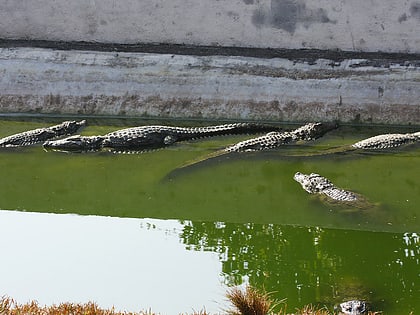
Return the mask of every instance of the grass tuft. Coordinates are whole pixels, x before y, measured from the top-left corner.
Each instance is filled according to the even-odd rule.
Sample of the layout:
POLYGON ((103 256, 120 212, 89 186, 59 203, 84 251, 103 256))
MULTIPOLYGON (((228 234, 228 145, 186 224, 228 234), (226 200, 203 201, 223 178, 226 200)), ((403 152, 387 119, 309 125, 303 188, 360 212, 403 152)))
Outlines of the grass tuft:
POLYGON ((315 307, 311 305, 308 305, 303 308, 297 311, 297 314, 302 315, 332 315, 335 313, 331 313, 328 309, 324 308, 315 308, 315 307))
MULTIPOLYGON (((278 312, 274 312, 274 308, 277 308, 282 301, 278 302, 270 298, 270 294, 258 290, 249 286, 244 291, 236 287, 229 290, 226 295, 234 307, 233 309, 225 311, 229 315, 301 315, 334 315, 334 313, 325 308, 320 308, 310 305, 308 305, 291 313, 286 311, 286 304, 278 312)), ((101 309, 95 302, 89 302, 84 304, 66 303, 62 303, 58 305, 46 306, 40 306, 37 301, 32 301, 25 304, 19 304, 13 299, 7 296, 2 296, 0 299, 0 315, 156 315, 151 310, 136 312, 123 312, 117 311, 113 308, 109 309, 101 309)), ((205 309, 198 312, 195 311, 192 315, 210 315, 205 309)), ((370 312, 366 315, 374 315, 383 314, 382 312, 370 312)))
POLYGON ((276 304, 269 296, 270 295, 264 292, 260 292, 254 288, 248 286, 244 291, 236 287, 229 290, 226 295, 229 300, 233 304, 234 308, 233 310, 228 310, 228 313, 232 315, 265 315, 271 313, 276 304))
POLYGON ((84 304, 66 303, 60 303, 59 305, 45 306, 40 306, 37 301, 32 301, 25 304, 20 304, 10 297, 2 296, 0 300, 0 315, 153 315, 152 311, 135 313, 131 312, 117 312, 114 308, 108 309, 101 309, 95 302, 89 302, 84 304))
MULTIPOLYGON (((310 305, 305 305, 302 309, 298 309, 292 313, 286 311, 286 304, 278 312, 274 312, 274 308, 284 301, 276 302, 270 298, 269 294, 261 292, 249 286, 244 291, 236 287, 229 290, 226 295, 234 307, 233 309, 226 311, 230 315, 333 315, 337 314, 324 307, 317 307, 310 305)), ((367 315, 377 315, 382 314, 382 312, 368 312, 367 315)))

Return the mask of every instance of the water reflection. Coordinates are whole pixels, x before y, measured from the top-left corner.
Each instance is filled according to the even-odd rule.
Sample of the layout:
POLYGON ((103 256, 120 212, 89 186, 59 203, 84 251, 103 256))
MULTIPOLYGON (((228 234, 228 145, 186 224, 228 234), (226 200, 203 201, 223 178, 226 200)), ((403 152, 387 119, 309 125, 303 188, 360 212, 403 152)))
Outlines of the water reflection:
POLYGON ((420 242, 418 233, 390 233, 344 230, 271 224, 185 221, 149 219, 127 219, 91 216, 44 214, 0 210, 0 248, 4 254, 0 260, 0 295, 7 294, 23 302, 35 298, 42 304, 58 303, 63 301, 82 302, 94 300, 104 307, 115 305, 117 309, 136 311, 151 307, 156 313, 186 313, 204 308, 214 314, 227 306, 224 294, 226 287, 246 283, 274 292, 277 299, 287 298, 288 310, 310 303, 330 306, 345 298, 365 298, 371 300, 376 308, 391 314, 405 314, 420 309, 420 267, 420 242))
POLYGON ((419 254, 419 238, 417 233, 400 234, 328 229, 268 224, 239 224, 215 222, 199 222, 183 221, 184 228, 180 236, 188 249, 212 251, 217 252, 223 265, 222 269, 226 285, 234 285, 246 282, 269 291, 275 291, 277 299, 288 298, 287 303, 289 307, 300 307, 307 303, 318 303, 328 305, 345 298, 363 298, 371 300, 378 309, 385 310, 387 314, 404 313, 420 309, 418 297, 420 293, 419 254))
POLYGON ((23 303, 36 298, 41 305, 64 302, 84 303, 91 300, 103 307, 115 306, 117 310, 139 311, 151 308, 154 312, 164 314, 191 313, 193 309, 199 311, 205 307, 210 313, 216 313, 223 307, 225 287, 220 283, 221 266, 216 253, 189 251, 179 241, 179 235, 183 228, 181 224, 174 220, 130 219, 90 216, 46 214, 0 210, 0 296, 8 295, 23 303))

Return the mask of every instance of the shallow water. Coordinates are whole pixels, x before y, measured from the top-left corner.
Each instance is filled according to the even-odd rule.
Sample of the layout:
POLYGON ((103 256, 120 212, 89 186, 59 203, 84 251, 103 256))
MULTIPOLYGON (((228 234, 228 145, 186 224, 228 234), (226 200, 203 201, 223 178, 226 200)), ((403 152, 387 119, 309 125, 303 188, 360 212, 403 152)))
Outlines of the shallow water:
MULTIPOLYGON (((247 283, 273 291, 278 299, 286 297, 289 310, 311 303, 331 306, 335 302, 361 294, 373 301, 376 308, 391 314, 401 314, 420 309, 419 291, 420 173, 420 149, 418 145, 394 152, 363 154, 353 152, 331 155, 310 156, 334 147, 349 144, 373 135, 390 132, 413 132, 416 128, 390 127, 347 127, 331 132, 321 139, 312 143, 301 144, 270 152, 247 154, 216 159, 174 172, 176 168, 225 146, 252 136, 229 136, 178 144, 167 149, 132 155, 123 155, 103 153, 69 154, 43 151, 40 146, 0 151, 0 209, 53 213, 69 213, 115 217, 103 231, 126 221, 117 218, 139 218, 137 226, 146 224, 145 218, 176 231, 170 235, 174 240, 162 247, 152 229, 139 229, 135 231, 157 246, 145 250, 146 256, 155 256, 152 267, 148 259, 136 259, 134 264, 122 254, 117 265, 115 255, 108 256, 109 272, 118 274, 124 268, 119 262, 126 260, 131 267, 127 268, 134 278, 149 269, 153 277, 136 286, 122 276, 108 279, 110 287, 127 286, 126 293, 102 293, 104 284, 99 277, 93 279, 101 285, 90 287, 95 294, 65 292, 55 299, 43 298, 54 292, 46 286, 41 290, 29 290, 26 282, 12 281, 0 288, 0 293, 28 299, 35 298, 45 302, 61 300, 82 301, 92 299, 134 310, 151 308, 155 311, 166 313, 185 312, 205 306, 208 311, 220 311, 211 301, 216 300, 225 305, 221 292, 228 286, 247 283), (377 205, 374 209, 362 212, 339 211, 308 194, 292 178, 296 171, 321 173, 338 186, 358 192, 377 205), (165 281, 179 284, 169 296, 174 302, 164 301, 149 289, 165 281), (207 279, 200 279, 189 263, 195 257, 213 262, 200 271, 207 279), (194 281, 211 283, 198 300, 188 291, 194 281), (165 254, 180 260, 176 268, 169 267, 165 254), (132 295, 148 297, 136 300, 132 295), (176 306, 180 300, 184 308, 176 306), (173 305, 171 309, 165 309, 165 305, 173 305)), ((100 254, 92 254, 91 261, 106 260, 104 244, 118 245, 129 253, 134 246, 124 234, 111 240, 103 233, 83 229, 93 217, 77 216, 78 224, 70 223, 71 216, 59 216, 61 221, 41 225, 65 226, 73 224, 75 232, 80 224, 85 239, 97 239, 92 245, 93 250, 103 246, 100 254)), ((1 220, 23 240, 30 239, 39 225, 32 223, 33 214, 6 211, 1 220), (27 223, 22 229, 20 219, 10 219, 10 213, 15 217, 22 213, 27 223)), ((8 118, 0 121, 0 136, 52 124, 64 119, 32 119, 22 120, 8 118)), ((88 120, 89 125, 82 133, 88 135, 105 133, 122 127, 167 122, 119 120, 88 120)), ((29 260, 37 262, 43 256, 42 264, 55 266, 58 255, 45 250, 41 253, 30 251, 29 260)), ((7 260, 0 260, 0 268, 18 276, 24 274, 24 267, 15 269, 12 256, 7 260)), ((80 260, 73 262, 74 273, 87 276, 89 273, 80 260)), ((8 233, 1 237, 11 248, 23 246, 8 233)), ((75 248, 86 246, 81 238, 63 242, 75 248)), ((41 263, 32 263, 27 271, 36 275, 41 263)), ((34 242, 48 245, 49 237, 34 242)), ((173 122, 169 124, 196 124, 200 122, 173 122)))

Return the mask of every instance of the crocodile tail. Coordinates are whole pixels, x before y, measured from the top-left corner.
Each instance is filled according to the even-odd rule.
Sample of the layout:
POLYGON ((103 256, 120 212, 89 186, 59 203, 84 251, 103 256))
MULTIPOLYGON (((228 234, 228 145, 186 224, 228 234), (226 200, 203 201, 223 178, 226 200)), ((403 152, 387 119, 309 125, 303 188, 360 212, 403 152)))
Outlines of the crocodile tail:
POLYGON ((191 160, 174 169, 167 174, 164 178, 164 180, 171 180, 178 176, 182 175, 199 167, 208 166, 208 164, 220 162, 220 159, 227 158, 233 154, 224 150, 218 150, 207 155, 199 157, 199 158, 191 160))
POLYGON ((420 140, 420 131, 418 132, 413 133, 413 137, 414 136, 418 139, 416 140, 420 140))
MULTIPOLYGON (((244 123, 235 123, 202 127, 191 128, 191 131, 196 133, 195 137, 200 138, 208 136, 228 135, 243 134, 251 134, 262 133, 272 131, 278 131, 283 130, 283 128, 276 126, 264 124, 252 123, 242 122, 244 123)), ((188 139, 191 138, 191 135, 187 134, 184 136, 188 139)), ((183 135, 181 133, 181 140, 183 135)))
POLYGON ((267 124, 254 123, 250 122, 252 123, 240 123, 242 126, 243 131, 241 132, 240 128, 238 128, 238 133, 246 133, 253 134, 258 133, 277 132, 284 131, 284 128, 278 126, 267 124))
POLYGON ((185 163, 176 169, 181 169, 193 167, 204 163, 209 162, 218 158, 219 157, 225 156, 230 153, 223 149, 224 150, 219 150, 197 158, 189 161, 185 163))

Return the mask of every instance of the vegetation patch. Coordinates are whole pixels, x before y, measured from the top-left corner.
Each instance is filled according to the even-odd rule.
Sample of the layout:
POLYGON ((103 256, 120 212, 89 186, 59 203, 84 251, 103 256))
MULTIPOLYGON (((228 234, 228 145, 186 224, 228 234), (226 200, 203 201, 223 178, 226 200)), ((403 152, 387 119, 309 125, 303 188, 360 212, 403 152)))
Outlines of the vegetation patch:
MULTIPOLYGON (((236 287, 229 290, 226 295, 232 305, 231 309, 226 310, 219 314, 234 315, 329 315, 337 314, 325 308, 321 308, 309 305, 288 313, 285 301, 276 301, 271 298, 269 293, 263 292, 249 286, 242 290, 236 287)), ((57 305, 47 306, 40 306, 35 300, 24 304, 20 304, 13 299, 7 296, 3 296, 0 300, 0 315, 156 315, 150 310, 146 311, 134 312, 117 311, 113 308, 109 309, 103 309, 93 302, 89 302, 84 304, 66 303, 61 303, 57 305)), ((204 310, 191 314, 194 315, 210 315, 204 310)), ((366 315, 373 315, 382 314, 382 312, 370 312, 366 315)))

